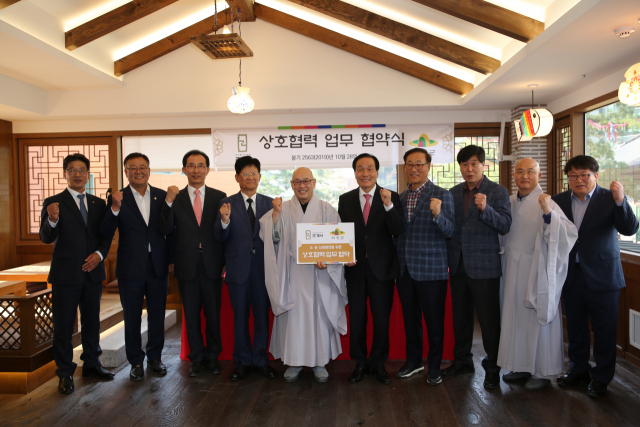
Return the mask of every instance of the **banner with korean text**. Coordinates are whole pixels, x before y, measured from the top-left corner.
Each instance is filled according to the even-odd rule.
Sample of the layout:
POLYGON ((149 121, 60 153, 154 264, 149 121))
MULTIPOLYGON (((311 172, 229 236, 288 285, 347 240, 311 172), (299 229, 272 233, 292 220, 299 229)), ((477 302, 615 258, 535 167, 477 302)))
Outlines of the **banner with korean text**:
POLYGON ((292 169, 302 166, 314 169, 351 167, 353 159, 358 155, 365 152, 375 155, 383 166, 390 166, 403 163, 403 154, 410 149, 418 147, 426 149, 432 156, 432 163, 450 163, 454 161, 453 123, 404 126, 368 125, 300 126, 285 126, 275 129, 213 130, 213 145, 214 157, 212 166, 225 170, 232 170, 236 159, 248 155, 259 159, 263 169, 292 169))

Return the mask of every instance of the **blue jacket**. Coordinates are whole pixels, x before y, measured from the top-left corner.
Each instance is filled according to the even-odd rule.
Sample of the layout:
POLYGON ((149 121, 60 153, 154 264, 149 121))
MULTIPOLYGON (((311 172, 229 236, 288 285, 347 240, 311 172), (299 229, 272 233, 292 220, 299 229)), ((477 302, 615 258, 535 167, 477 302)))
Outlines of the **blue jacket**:
POLYGON ((399 238, 398 245, 398 253, 400 268, 400 275, 404 274, 406 265, 412 279, 419 281, 425 281, 444 280, 448 278, 447 251, 447 239, 453 236, 455 230, 453 198, 448 191, 428 181, 415 208, 410 223, 407 216, 407 191, 403 192, 400 197, 403 213, 403 231, 399 238), (442 201, 440 213, 436 221, 430 209, 430 198, 436 198, 442 201))
MULTIPOLYGON (((618 233, 625 235, 633 235, 638 231, 639 223, 625 197, 624 201, 622 206, 617 206, 610 191, 597 185, 590 201, 579 229, 578 239, 569 256, 569 264, 567 277, 565 283, 567 287, 572 284, 575 266, 576 253, 578 254, 584 279, 584 285, 592 291, 604 291, 620 289, 626 286, 620 259, 620 249, 618 239, 618 233)), ((574 221, 571 205, 571 191, 566 191, 551 197, 559 205, 569 220, 574 221)))
POLYGON ((231 203, 231 212, 229 226, 223 230, 219 208, 214 227, 215 238, 224 245, 226 261, 225 260, 226 271, 225 282, 233 284, 241 284, 247 281, 251 268, 251 262, 259 262, 260 270, 264 272, 264 244, 259 236, 260 226, 259 219, 272 208, 272 198, 256 193, 255 214, 255 229, 252 233, 245 203, 242 194, 240 192, 221 200, 220 206, 225 203, 231 203), (255 254, 251 253, 255 248, 255 254))
POLYGON ((449 256, 449 267, 451 275, 455 275, 457 271, 461 253, 464 259, 464 266, 468 276, 473 279, 483 279, 498 278, 502 276, 499 235, 508 233, 512 222, 511 209, 508 190, 504 187, 491 181, 485 176, 478 190, 478 194, 485 194, 487 199, 485 211, 480 214, 473 200, 465 219, 464 215, 463 192, 466 182, 461 183, 453 187, 450 191, 453 197, 455 209, 456 232, 451 241, 449 256))

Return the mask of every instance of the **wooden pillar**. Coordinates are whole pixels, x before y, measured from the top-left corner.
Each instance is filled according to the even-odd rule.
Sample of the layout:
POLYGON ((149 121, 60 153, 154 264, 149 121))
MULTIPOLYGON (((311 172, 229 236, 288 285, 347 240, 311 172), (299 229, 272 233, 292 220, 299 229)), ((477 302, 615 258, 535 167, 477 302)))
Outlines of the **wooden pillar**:
POLYGON ((14 192, 14 167, 13 144, 12 123, 8 121, 0 120, 0 218, 3 218, 0 222, 0 270, 17 267, 16 241, 15 207, 16 199, 14 192))

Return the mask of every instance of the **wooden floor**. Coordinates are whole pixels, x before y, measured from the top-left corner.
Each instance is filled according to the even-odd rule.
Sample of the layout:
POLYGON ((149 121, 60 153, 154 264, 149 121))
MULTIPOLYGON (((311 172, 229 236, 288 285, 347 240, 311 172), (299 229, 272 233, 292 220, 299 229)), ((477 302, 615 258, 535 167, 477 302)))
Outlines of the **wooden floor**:
MULTIPOLYGON (((429 387, 423 374, 404 380, 394 380, 391 386, 383 386, 370 377, 355 385, 348 384, 347 379, 354 366, 352 361, 331 362, 328 366, 330 378, 327 384, 315 384, 311 371, 305 369, 298 383, 288 384, 281 379, 285 367, 279 362, 272 362, 279 375, 276 380, 267 380, 256 374, 240 382, 230 383, 227 376, 233 368, 233 362, 222 362, 223 374, 216 377, 207 372, 195 379, 187 378, 189 363, 180 360, 180 323, 168 330, 163 358, 170 372, 163 378, 149 376, 142 382, 129 382, 129 367, 126 363, 119 367, 114 381, 106 382, 75 376, 76 392, 69 396, 62 396, 57 391, 57 379, 52 380, 27 396, 0 395, 0 426, 7 426, 217 426, 450 426, 460 425, 529 426, 640 426, 640 369, 623 360, 619 360, 614 381, 610 384, 608 396, 600 399, 591 399, 584 393, 585 386, 563 390, 554 384, 539 392, 527 392, 518 384, 501 383, 501 388, 489 391, 482 387, 484 375, 480 365, 482 351, 479 336, 475 341, 474 348, 477 373, 444 379, 440 386, 429 387)), ((403 361, 389 361, 386 368, 393 375, 403 361)))

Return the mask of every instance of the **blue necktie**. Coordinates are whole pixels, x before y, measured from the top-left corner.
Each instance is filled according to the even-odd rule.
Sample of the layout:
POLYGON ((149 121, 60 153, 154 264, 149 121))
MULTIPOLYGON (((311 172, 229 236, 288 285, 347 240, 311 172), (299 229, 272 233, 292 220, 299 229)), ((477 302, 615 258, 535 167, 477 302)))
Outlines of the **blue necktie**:
POLYGON ((79 205, 80 207, 80 212, 84 221, 86 226, 88 223, 88 213, 84 203, 85 194, 78 194, 77 197, 80 201, 79 205))

